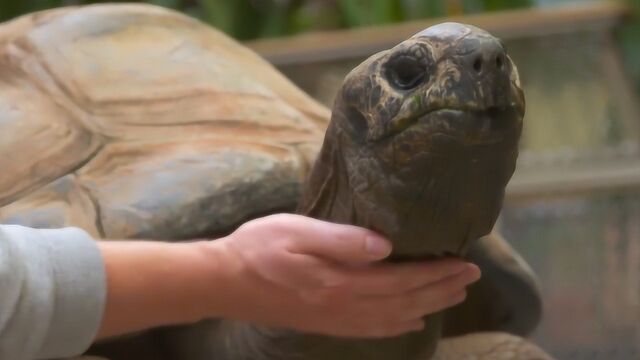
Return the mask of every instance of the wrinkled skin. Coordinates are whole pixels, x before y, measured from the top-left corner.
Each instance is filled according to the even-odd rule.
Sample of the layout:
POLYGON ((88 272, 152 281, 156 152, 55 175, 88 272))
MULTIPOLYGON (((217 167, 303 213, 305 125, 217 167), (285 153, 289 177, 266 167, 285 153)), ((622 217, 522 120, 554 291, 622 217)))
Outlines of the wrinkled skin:
POLYGON ((396 259, 464 254, 471 242, 490 232, 500 211, 505 187, 515 168, 524 111, 524 100, 516 68, 506 54, 499 41, 481 29, 455 24, 443 24, 425 30, 390 50, 374 55, 350 73, 337 97, 321 154, 311 175, 301 206, 302 213, 318 218, 359 225, 376 230, 393 240, 396 259))

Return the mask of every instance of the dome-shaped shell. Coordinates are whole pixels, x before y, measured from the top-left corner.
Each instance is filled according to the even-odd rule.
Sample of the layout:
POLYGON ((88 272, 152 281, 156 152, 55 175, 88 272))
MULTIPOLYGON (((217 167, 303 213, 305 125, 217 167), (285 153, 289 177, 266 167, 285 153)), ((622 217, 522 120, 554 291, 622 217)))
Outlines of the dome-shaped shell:
POLYGON ((80 226, 99 236, 110 238, 187 238, 220 232, 251 216, 293 207, 298 197, 300 184, 321 140, 329 115, 328 110, 311 99, 260 57, 218 31, 179 13, 148 5, 97 5, 62 9, 28 15, 0 26, 0 222, 42 227, 80 226))

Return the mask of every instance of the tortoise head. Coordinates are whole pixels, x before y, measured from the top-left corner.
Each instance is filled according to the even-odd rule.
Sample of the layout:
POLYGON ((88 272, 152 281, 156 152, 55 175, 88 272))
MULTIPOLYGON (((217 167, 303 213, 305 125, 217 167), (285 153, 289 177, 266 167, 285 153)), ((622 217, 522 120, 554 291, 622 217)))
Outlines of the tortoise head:
POLYGON ((462 255, 470 242, 490 232, 501 209, 505 187, 515 168, 524 111, 524 96, 520 86, 517 70, 500 41, 481 29, 456 23, 445 23, 426 29, 389 50, 374 55, 355 68, 346 78, 336 98, 332 116, 320 157, 316 164, 303 202, 308 214, 334 221, 347 222, 371 228, 389 237, 394 243, 394 256, 398 259, 448 255, 462 255))

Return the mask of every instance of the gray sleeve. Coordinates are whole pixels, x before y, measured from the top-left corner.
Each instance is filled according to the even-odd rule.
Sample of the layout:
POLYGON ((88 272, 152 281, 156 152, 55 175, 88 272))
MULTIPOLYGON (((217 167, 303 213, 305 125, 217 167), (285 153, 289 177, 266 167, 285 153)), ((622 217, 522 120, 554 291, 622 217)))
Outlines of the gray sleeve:
POLYGON ((103 261, 95 241, 82 230, 71 228, 48 230, 40 230, 12 225, 0 225, 0 359, 23 360, 54 358, 78 355, 87 349, 95 337, 103 314, 106 296, 106 278, 103 261))

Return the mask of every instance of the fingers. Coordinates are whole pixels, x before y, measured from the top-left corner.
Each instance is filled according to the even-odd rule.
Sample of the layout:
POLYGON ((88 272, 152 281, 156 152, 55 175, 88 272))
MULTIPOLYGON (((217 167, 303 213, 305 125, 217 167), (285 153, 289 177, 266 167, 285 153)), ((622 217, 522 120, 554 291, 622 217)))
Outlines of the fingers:
POLYGON ((461 260, 455 259, 446 259, 433 261, 427 263, 393 264, 366 268, 354 269, 350 271, 350 281, 348 285, 354 293, 365 295, 393 295, 407 292, 417 289, 459 273, 467 269, 467 264, 461 260))
POLYGON ((301 254, 310 254, 348 264, 364 263, 384 259, 391 253, 392 248, 390 242, 381 236, 369 230, 355 226, 336 224, 300 216, 290 215, 291 219, 295 218, 298 223, 296 227, 300 235, 298 239, 289 245, 289 251, 301 254))
POLYGON ((316 303, 322 308, 333 308, 338 313, 343 311, 344 319, 339 322, 343 324, 339 329, 339 333, 329 333, 336 336, 375 337, 384 337, 393 336, 412 331, 418 331, 424 326, 423 317, 430 314, 436 313, 462 302, 466 297, 465 287, 479 279, 480 273, 478 266, 465 263, 463 271, 431 283, 407 293, 400 293, 390 296, 382 296, 358 295, 341 293, 339 289, 325 289, 321 291, 308 291, 301 293, 308 303, 316 303))
POLYGON ((355 328, 344 328, 344 333, 337 336, 354 336, 372 338, 395 336, 414 331, 419 331, 424 328, 424 317, 441 311, 464 301, 466 294, 465 287, 479 278, 480 274, 478 267, 469 264, 464 271, 435 283, 401 296, 383 297, 374 297, 361 305, 357 318, 351 319, 350 324, 357 324, 355 328))
POLYGON ((427 263, 403 264, 395 264, 356 269, 342 267, 308 255, 291 255, 286 262, 280 263, 281 267, 276 274, 279 279, 284 279, 292 289, 297 290, 308 302, 319 303, 327 302, 345 297, 387 296, 399 296, 408 297, 415 289, 425 293, 424 297, 429 297, 431 293, 440 294, 453 288, 443 296, 462 289, 471 282, 476 281, 479 276, 479 269, 474 265, 455 259, 438 260, 427 263))
POLYGON ((368 317, 377 318, 382 322, 385 317, 401 321, 409 321, 419 319, 426 315, 438 312, 457 304, 464 300, 466 296, 466 292, 465 287, 478 280, 480 276, 480 272, 477 266, 469 264, 466 270, 462 272, 408 293, 381 297, 377 296, 365 298, 361 300, 361 313, 358 315, 364 318, 368 317))
POLYGON ((466 297, 466 287, 479 279, 481 275, 478 266, 471 264, 467 264, 465 271, 433 283, 404 296, 398 303, 403 315, 402 318, 409 319, 419 318, 427 314, 438 312, 462 302, 466 297))
POLYGON ((349 296, 384 296, 403 295, 409 292, 443 280, 468 269, 467 263, 456 259, 449 259, 434 261, 427 263, 401 264, 386 264, 374 267, 358 268, 351 268, 337 265, 309 255, 291 254, 286 261, 278 264, 280 268, 273 270, 280 279, 284 279, 294 288, 304 292, 308 299, 331 297, 335 292, 341 292, 349 296))

